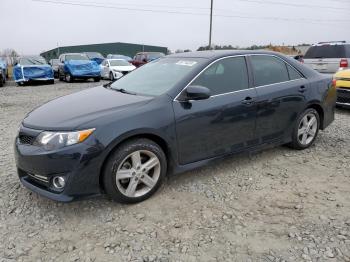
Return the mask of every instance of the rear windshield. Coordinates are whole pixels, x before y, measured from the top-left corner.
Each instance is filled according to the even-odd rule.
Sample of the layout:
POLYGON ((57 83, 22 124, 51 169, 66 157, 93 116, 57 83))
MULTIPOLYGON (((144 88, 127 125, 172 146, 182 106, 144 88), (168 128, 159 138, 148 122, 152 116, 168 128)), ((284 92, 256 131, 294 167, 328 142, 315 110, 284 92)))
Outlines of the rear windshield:
POLYGON ((73 60, 89 60, 89 59, 86 55, 80 54, 73 54, 71 55, 66 55, 65 58, 66 61, 73 60))
POLYGON ((99 58, 103 59, 104 58, 100 53, 94 52, 88 52, 84 53, 91 59, 92 58, 99 58))
POLYGON ((308 59, 321 58, 345 58, 350 57, 350 45, 324 45, 320 46, 313 46, 309 48, 304 57, 304 58, 308 59))

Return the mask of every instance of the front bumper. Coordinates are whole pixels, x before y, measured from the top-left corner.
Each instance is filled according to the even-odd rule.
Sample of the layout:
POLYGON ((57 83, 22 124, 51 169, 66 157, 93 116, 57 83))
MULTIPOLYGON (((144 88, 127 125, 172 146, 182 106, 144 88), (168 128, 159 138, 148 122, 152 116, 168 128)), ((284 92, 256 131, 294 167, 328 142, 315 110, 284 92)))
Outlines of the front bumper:
POLYGON ((350 107, 350 88, 342 88, 338 87, 337 90, 337 100, 336 104, 341 106, 350 107))
POLYGON ((15 142, 15 159, 19 178, 22 184, 27 188, 43 196, 56 201, 68 202, 78 198, 101 194, 99 182, 99 176, 102 162, 101 157, 103 149, 100 144, 96 142, 94 138, 90 137, 82 143, 71 146, 54 151, 46 151, 39 147, 32 145, 35 137, 43 131, 26 128, 22 126, 15 142), (61 190, 55 189, 52 184, 52 179, 56 176, 63 176, 66 181, 66 186, 61 190))
POLYGON ((24 78, 15 80, 16 83, 23 82, 32 82, 39 81, 37 82, 42 81, 51 81, 55 79, 52 77, 44 77, 46 78, 41 77, 39 78, 24 78))

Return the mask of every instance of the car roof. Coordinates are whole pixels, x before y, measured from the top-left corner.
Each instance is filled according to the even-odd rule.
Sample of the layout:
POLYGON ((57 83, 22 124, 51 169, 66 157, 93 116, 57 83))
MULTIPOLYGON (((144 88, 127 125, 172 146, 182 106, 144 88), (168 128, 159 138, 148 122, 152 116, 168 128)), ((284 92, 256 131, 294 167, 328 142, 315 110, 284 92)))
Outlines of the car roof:
POLYGON ((209 50, 205 51, 201 51, 189 52, 174 54, 167 56, 168 57, 190 58, 200 58, 211 59, 215 59, 228 56, 247 55, 252 54, 256 54, 283 55, 283 54, 271 51, 257 50, 209 50))
POLYGON ((332 45, 350 45, 350 43, 346 41, 331 41, 327 42, 320 42, 316 44, 311 45, 313 46, 317 46, 332 45))
POLYGON ((119 58, 108 58, 104 60, 115 61, 127 61, 125 59, 119 58))
POLYGON ((62 53, 64 54, 60 54, 63 55, 87 55, 84 53, 62 53))

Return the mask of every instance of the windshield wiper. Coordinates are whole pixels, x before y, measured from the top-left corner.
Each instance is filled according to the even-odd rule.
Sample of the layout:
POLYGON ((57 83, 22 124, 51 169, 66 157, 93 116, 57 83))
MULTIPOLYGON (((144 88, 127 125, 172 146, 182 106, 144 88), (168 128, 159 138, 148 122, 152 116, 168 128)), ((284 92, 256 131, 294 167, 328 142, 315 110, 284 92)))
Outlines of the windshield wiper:
POLYGON ((120 89, 116 89, 112 88, 112 89, 125 94, 136 95, 136 93, 129 91, 126 90, 122 88, 120 89))

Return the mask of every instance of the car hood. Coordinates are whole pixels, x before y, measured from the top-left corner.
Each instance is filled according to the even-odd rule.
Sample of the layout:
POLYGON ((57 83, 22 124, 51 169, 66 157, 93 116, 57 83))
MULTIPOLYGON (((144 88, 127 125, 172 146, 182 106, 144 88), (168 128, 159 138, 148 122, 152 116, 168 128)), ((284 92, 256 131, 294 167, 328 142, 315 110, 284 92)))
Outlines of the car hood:
POLYGON ((135 69, 137 67, 133 66, 112 66, 111 68, 112 70, 123 71, 131 71, 135 69))
POLYGON ((35 109, 26 116, 22 123, 25 127, 42 130, 55 131, 66 131, 75 130, 84 124, 102 117, 113 112, 117 112, 146 104, 154 98, 150 97, 125 94, 117 91, 100 86, 55 99, 35 109))

